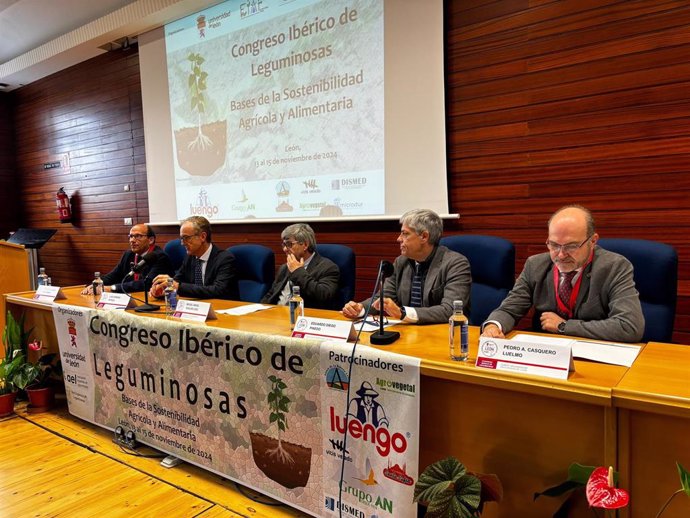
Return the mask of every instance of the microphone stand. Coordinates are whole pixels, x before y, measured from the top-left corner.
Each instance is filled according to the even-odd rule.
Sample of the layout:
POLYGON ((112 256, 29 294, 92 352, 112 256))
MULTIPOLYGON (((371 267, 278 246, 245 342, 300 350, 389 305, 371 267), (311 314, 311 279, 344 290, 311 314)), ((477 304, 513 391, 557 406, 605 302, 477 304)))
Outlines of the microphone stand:
POLYGON ((383 308, 384 292, 384 286, 385 278, 381 274, 379 302, 379 330, 370 335, 370 343, 373 345, 388 345, 396 341, 400 337, 400 333, 395 331, 384 331, 384 312, 383 308))
POLYGON ((160 310, 161 306, 153 304, 149 304, 148 293, 150 288, 147 281, 149 280, 147 275, 144 279, 144 287, 145 303, 144 305, 136 306, 134 309, 135 312, 154 312, 160 310))

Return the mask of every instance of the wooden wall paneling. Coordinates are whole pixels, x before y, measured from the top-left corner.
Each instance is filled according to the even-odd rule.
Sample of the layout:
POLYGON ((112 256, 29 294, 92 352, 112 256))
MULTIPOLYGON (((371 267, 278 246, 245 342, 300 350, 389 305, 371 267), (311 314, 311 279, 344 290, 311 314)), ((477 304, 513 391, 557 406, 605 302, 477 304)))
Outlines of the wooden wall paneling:
MULTIPOLYGON (((468 232, 502 236, 515 242, 518 272, 530 254, 543 252, 547 220, 552 211, 567 203, 582 203, 594 211, 601 236, 655 239, 674 245, 679 253, 679 298, 675 340, 690 343, 690 179, 690 56, 687 52, 690 6, 683 0, 660 0, 656 2, 516 0, 449 0, 445 1, 447 141, 450 211, 461 213, 461 221, 445 221, 446 233, 468 232)), ((51 274, 61 283, 87 282, 95 269, 108 270, 127 246, 125 216, 141 222, 149 218, 138 53, 133 49, 109 53, 20 89, 12 94, 18 171, 22 178, 21 199, 26 207, 23 225, 58 226, 53 197, 60 184, 78 193, 79 217, 76 225, 59 226, 60 231, 39 255, 51 274), (69 155, 69 171, 43 172, 40 167, 48 156, 69 155)), ((358 273, 356 295, 359 300, 370 294, 380 259, 392 259, 398 254, 396 221, 313 224, 319 242, 345 243, 356 251, 358 273)), ((214 225, 214 240, 222 247, 254 241, 270 247, 282 263, 279 236, 284 224, 214 225)), ((177 226, 157 228, 159 245, 178 236, 177 226)))

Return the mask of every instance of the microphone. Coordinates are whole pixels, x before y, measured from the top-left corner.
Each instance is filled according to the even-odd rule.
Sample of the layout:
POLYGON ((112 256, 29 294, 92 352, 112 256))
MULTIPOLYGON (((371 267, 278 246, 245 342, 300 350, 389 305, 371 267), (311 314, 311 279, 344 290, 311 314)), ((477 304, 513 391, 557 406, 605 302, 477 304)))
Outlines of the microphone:
POLYGON ((379 269, 380 285, 380 291, 379 300, 380 304, 379 313, 379 330, 373 333, 370 337, 370 343, 374 345, 388 345, 394 342, 400 337, 400 333, 395 331, 384 331, 384 313, 383 309, 384 291, 384 280, 394 274, 394 266, 388 261, 382 260, 379 269))
POLYGON ((158 261, 162 254, 155 250, 150 252, 142 255, 140 261, 132 266, 130 271, 127 276, 132 276, 136 273, 141 272, 145 266, 154 264, 158 261))
MULTIPOLYGON (((130 272, 125 277, 125 279, 132 276, 136 273, 141 272, 145 266, 149 266, 155 264, 162 256, 164 252, 153 250, 152 251, 142 255, 140 261, 132 266, 130 272)), ((144 304, 134 308, 134 312, 151 312, 158 311, 161 307, 160 305, 150 304, 148 298, 148 290, 150 287, 147 282, 148 280, 148 274, 144 279, 144 304)), ((124 291, 124 280, 123 282, 123 293, 124 291)))

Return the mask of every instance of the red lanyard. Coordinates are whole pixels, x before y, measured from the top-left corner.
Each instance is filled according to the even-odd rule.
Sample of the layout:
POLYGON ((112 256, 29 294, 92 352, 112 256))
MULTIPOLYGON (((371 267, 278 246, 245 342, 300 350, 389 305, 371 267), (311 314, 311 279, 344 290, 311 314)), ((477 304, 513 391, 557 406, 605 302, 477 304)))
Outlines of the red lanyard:
POLYGON ((594 249, 593 249, 588 260, 583 267, 571 293, 567 306, 562 302, 558 294, 560 278, 560 272, 557 266, 554 264, 553 273, 553 280, 555 292, 555 296, 557 304, 562 313, 567 315, 569 319, 573 317, 575 307, 575 303, 579 292, 586 267, 593 261, 593 255, 594 249))

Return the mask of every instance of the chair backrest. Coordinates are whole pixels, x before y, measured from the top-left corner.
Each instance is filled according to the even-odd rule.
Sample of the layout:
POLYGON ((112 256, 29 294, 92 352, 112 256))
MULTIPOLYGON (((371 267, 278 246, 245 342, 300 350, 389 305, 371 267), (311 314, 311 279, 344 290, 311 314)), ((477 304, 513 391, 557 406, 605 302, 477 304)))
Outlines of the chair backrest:
POLYGON ((498 307, 515 283, 515 248, 512 242, 499 237, 484 235, 465 235, 444 236, 439 243, 465 256, 470 263, 472 282, 469 320, 471 325, 481 325, 492 311, 498 307))
POLYGON ((271 249, 262 245, 252 244, 230 246, 227 250, 235 256, 235 265, 239 278, 238 283, 240 300, 248 302, 259 302, 268 291, 273 283, 275 272, 275 255, 271 249))
POLYGON ((349 301, 354 299, 355 291, 356 269, 356 258, 353 250, 345 245, 335 244, 318 244, 316 248, 318 253, 322 256, 331 260, 337 265, 340 271, 339 289, 338 290, 337 299, 334 304, 335 309, 340 309, 349 301))
POLYGON ((607 250, 623 255, 632 263, 634 270, 634 279, 640 298, 643 313, 645 320, 645 329, 642 341, 671 342, 673 332, 677 295, 678 259, 677 252, 672 246, 662 243, 648 240, 619 238, 603 238, 598 240, 598 245, 607 250))
POLYGON ((179 238, 171 241, 167 242, 164 248, 165 253, 168 255, 175 273, 179 269, 183 262, 187 254, 186 251, 179 238))

